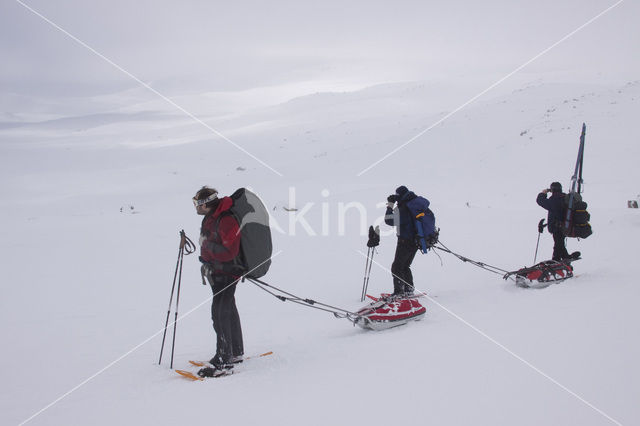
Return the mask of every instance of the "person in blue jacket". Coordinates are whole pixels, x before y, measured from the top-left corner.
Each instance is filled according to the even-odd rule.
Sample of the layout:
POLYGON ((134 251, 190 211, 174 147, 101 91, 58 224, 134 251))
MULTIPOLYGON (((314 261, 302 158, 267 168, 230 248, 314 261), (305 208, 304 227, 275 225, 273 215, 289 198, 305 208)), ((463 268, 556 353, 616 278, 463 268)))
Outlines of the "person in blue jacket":
POLYGON ((552 260, 559 261, 570 258, 565 245, 565 236, 563 230, 564 219, 563 215, 565 202, 565 195, 562 191, 562 185, 558 182, 552 182, 549 189, 544 189, 537 195, 536 203, 548 211, 548 231, 553 234, 554 244, 552 260), (547 198, 550 191, 552 196, 547 198))
POLYGON ((387 199, 387 207, 385 217, 385 224, 396 227, 398 237, 394 261, 391 268, 393 279, 394 295, 409 295, 413 294, 414 288, 413 277, 410 267, 417 252, 418 248, 415 238, 414 220, 406 204, 417 197, 415 193, 408 190, 406 186, 401 186, 396 189, 395 194, 390 195, 387 199))

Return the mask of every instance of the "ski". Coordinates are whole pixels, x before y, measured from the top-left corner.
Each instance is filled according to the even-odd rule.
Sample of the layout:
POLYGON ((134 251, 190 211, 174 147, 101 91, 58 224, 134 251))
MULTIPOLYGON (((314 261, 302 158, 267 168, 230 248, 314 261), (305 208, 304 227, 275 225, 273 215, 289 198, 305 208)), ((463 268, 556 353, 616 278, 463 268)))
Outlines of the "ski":
POLYGON ((182 376, 193 381, 203 381, 204 379, 199 377, 188 371, 184 370, 176 369, 175 372, 182 376))
MULTIPOLYGON (((274 351, 271 351, 260 354, 250 356, 243 358, 242 362, 243 361, 272 355, 274 351)), ((211 364, 207 361, 206 361, 189 360, 189 363, 194 366, 200 367, 204 367, 209 365, 211 364)))
POLYGON ((234 373, 233 369, 223 370, 216 370, 220 372, 212 377, 200 377, 196 375, 189 371, 176 369, 175 372, 184 377, 193 381, 203 381, 207 378, 219 378, 228 376, 234 373))
MULTIPOLYGON (((217 370, 217 373, 212 377, 200 377, 190 371, 177 369, 174 371, 181 376, 192 381, 203 381, 207 378, 219 378, 228 376, 234 374, 234 370, 232 367, 231 369, 217 370)), ((211 364, 207 361, 201 361, 189 360, 190 366, 208 368, 211 364)), ((250 356, 243 358, 243 361, 273 355, 273 351, 263 353, 259 354, 250 356)))

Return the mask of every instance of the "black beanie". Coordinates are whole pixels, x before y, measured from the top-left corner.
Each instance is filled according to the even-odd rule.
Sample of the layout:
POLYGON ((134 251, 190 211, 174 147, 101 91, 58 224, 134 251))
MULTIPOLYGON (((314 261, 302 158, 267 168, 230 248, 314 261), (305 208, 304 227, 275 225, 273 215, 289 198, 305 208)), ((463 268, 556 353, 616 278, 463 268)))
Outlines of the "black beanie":
POLYGON ((551 192, 554 193, 561 193, 562 191, 562 187, 561 183, 557 182, 552 182, 550 186, 551 192))
POLYGON ((409 191, 407 187, 405 186, 399 186, 395 191, 396 194, 400 197, 402 197, 409 191))

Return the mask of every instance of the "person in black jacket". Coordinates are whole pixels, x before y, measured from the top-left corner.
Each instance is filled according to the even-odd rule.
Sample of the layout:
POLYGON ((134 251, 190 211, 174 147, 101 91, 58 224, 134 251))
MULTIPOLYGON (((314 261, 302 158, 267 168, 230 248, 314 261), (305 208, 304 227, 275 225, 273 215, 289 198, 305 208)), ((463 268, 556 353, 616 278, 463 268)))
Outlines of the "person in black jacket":
POLYGON ((548 217, 547 219, 549 232, 553 234, 554 244, 552 260, 559 261, 570 258, 565 245, 565 236, 563 230, 564 219, 563 215, 565 202, 565 195, 562 191, 562 185, 558 182, 553 182, 549 189, 544 189, 537 195, 536 203, 548 211, 548 217), (551 192, 551 196, 547 198, 548 192, 551 192))
POLYGON ((412 273, 410 267, 418 249, 415 239, 415 233, 412 215, 406 205, 407 202, 417 197, 416 194, 408 190, 406 186, 401 186, 396 189, 395 194, 390 195, 387 199, 387 206, 385 218, 385 223, 390 226, 396 226, 398 239, 396 248, 395 257, 391 269, 393 277, 393 295, 409 295, 413 294, 414 288, 412 273), (397 201, 397 208, 394 207, 397 201))

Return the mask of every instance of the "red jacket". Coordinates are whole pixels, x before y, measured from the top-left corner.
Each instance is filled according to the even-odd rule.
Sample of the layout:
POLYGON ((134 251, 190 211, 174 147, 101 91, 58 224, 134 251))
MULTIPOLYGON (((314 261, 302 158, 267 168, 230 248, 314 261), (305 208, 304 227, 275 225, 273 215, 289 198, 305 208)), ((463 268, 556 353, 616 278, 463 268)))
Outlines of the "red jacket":
POLYGON ((238 256, 240 248, 240 231, 238 222, 232 214, 220 215, 229 210, 233 203, 232 199, 228 197, 222 197, 216 210, 206 215, 202 221, 200 241, 201 247, 201 261, 214 264, 222 262, 231 262, 238 256))

